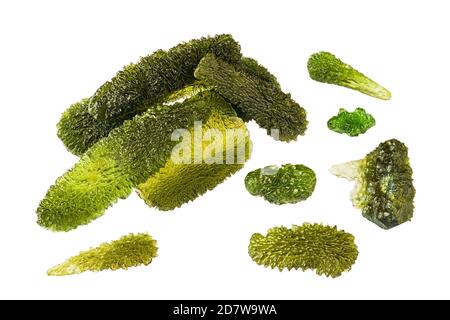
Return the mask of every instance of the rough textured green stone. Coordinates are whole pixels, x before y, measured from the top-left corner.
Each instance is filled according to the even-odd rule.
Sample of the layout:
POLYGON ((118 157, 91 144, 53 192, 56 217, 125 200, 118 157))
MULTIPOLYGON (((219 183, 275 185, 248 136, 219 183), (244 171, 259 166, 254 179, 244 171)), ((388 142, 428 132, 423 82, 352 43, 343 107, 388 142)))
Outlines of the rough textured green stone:
POLYGON ((329 129, 336 132, 340 133, 344 133, 352 137, 357 136, 364 133, 376 124, 375 118, 371 115, 367 113, 363 108, 356 108, 354 112, 349 112, 342 108, 341 107, 338 114, 330 119, 327 124, 329 129))
POLYGON ((251 119, 255 121, 258 125, 267 130, 268 134, 273 136, 274 130, 278 130, 279 135, 277 138, 282 141, 289 141, 296 140, 298 136, 304 134, 307 126, 306 111, 287 94, 281 91, 278 84, 271 76, 266 74, 261 68, 252 72, 248 71, 250 64, 254 68, 254 64, 247 63, 247 71, 226 62, 217 57, 212 54, 207 54, 200 62, 195 72, 195 77, 210 86, 234 105, 238 110, 238 114, 247 120, 251 119))
POLYGON ((121 125, 125 121, 134 117, 157 105, 174 92, 195 83, 194 71, 202 57, 208 53, 212 53, 230 63, 237 64, 241 61, 240 45, 229 35, 224 34, 213 37, 205 37, 182 43, 166 51, 159 50, 152 54, 141 58, 139 62, 127 66, 114 77, 99 88, 92 97, 74 104, 65 111, 58 125, 58 135, 69 151, 77 155, 81 155, 100 139, 107 136, 111 130, 121 125))
POLYGON ((281 87, 277 79, 273 74, 269 72, 269 70, 254 59, 249 57, 242 57, 240 64, 238 67, 240 70, 250 75, 258 78, 268 83, 281 90, 281 87))
POLYGON ((362 215, 384 229, 390 229, 412 219, 413 215, 415 190, 412 177, 413 172, 409 162, 408 151, 406 145, 395 139, 391 139, 380 144, 376 149, 371 152, 363 159, 349 162, 334 166, 330 169, 331 173, 347 179, 356 181, 356 187, 352 194, 352 200, 355 207, 362 209, 362 215))
POLYGON ((314 54, 309 58, 307 66, 310 76, 314 80, 325 83, 333 84, 349 88, 379 99, 388 100, 391 98, 391 94, 388 90, 366 76, 349 65, 345 63, 329 52, 319 52, 314 54))
POLYGON ((90 249, 70 258, 64 262, 54 267, 50 268, 46 273, 50 276, 61 276, 78 274, 83 272, 90 271, 96 272, 104 270, 111 270, 126 269, 141 265, 149 265, 157 255, 157 243, 150 235, 141 233, 142 234, 130 234, 110 243, 104 243, 95 248, 90 249))
POLYGON ((111 131, 108 137, 100 140, 82 156, 77 164, 65 174, 61 176, 49 190, 37 209, 38 222, 41 226, 56 231, 67 231, 88 223, 104 214, 106 209, 120 199, 128 197, 134 187, 142 187, 141 191, 148 192, 149 198, 154 205, 158 206, 159 200, 149 197, 155 194, 147 184, 149 179, 160 177, 150 185, 172 192, 176 198, 160 199, 164 209, 173 208, 194 199, 223 181, 227 176, 240 169, 244 164, 223 165, 215 169, 222 170, 206 177, 201 174, 201 166, 187 164, 178 166, 171 165, 171 157, 173 149, 180 141, 172 141, 172 133, 178 129, 192 130, 197 120, 206 123, 215 122, 217 129, 242 129, 246 139, 248 135, 244 122, 238 117, 230 104, 216 93, 204 91, 180 103, 152 108, 145 113, 127 121, 121 126, 111 131), (196 177, 195 181, 191 180, 189 185, 184 185, 187 176, 196 177), (168 166, 173 169, 173 175, 166 172, 168 166), (178 186, 177 182, 182 183, 183 187, 178 186))
POLYGON ((330 276, 334 278, 340 276, 344 271, 349 271, 356 260, 358 255, 357 247, 354 242, 354 236, 336 228, 319 224, 312 224, 306 223, 301 226, 293 225, 291 229, 284 227, 276 227, 269 229, 266 236, 256 233, 251 237, 248 249, 249 255, 257 264, 281 270, 286 269, 301 269, 304 271, 310 269, 315 270, 318 275, 323 275, 330 276))
POLYGON ((281 168, 274 166, 269 166, 249 172, 245 179, 245 186, 249 193, 255 196, 262 196, 266 200, 272 203, 277 204, 296 203, 307 199, 314 192, 316 181, 316 176, 313 170, 301 164, 294 165, 290 164, 284 164, 281 168))

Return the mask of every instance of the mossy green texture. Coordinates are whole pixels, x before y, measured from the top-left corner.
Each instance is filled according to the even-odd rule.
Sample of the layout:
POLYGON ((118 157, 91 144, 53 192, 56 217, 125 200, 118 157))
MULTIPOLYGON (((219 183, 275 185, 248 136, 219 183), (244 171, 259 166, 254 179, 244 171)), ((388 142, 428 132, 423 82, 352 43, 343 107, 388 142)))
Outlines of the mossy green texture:
POLYGON ((84 154, 88 149, 101 139, 107 136, 112 129, 122 124, 123 121, 115 121, 101 122, 96 120, 88 111, 89 99, 84 99, 69 107, 62 115, 57 125, 57 135, 71 153, 80 156, 84 154))
MULTIPOLYGON (((266 82, 268 86, 272 86, 281 90, 280 84, 275 76, 269 72, 269 70, 254 59, 249 57, 242 57, 240 63, 234 66, 241 72, 255 78, 259 79, 259 81, 266 82)), ((252 117, 239 107, 239 105, 234 105, 235 110, 237 114, 244 122, 248 122, 252 120, 252 117)))
POLYGON ((324 51, 313 54, 308 60, 307 67, 311 78, 314 80, 325 83, 333 84, 349 88, 379 99, 388 100, 391 98, 391 93, 385 88, 380 85, 349 65, 345 63, 329 52, 322 52, 324 51))
POLYGON ((376 124, 375 118, 371 115, 366 112, 363 108, 356 108, 353 112, 349 112, 342 108, 341 108, 336 116, 332 116, 327 123, 329 129, 338 133, 343 133, 348 135, 352 137, 357 136, 366 132, 376 124))
POLYGON ((352 194, 352 200, 355 207, 362 209, 362 215, 383 229, 389 229, 411 220, 413 216, 415 190, 412 177, 413 172, 409 161, 408 150, 405 144, 395 139, 391 139, 382 143, 374 150, 368 154, 363 159, 349 162, 334 166, 330 170, 334 175, 356 181, 356 186, 352 194))
POLYGON ((289 203, 296 203, 305 200, 311 196, 315 188, 316 182, 316 176, 313 170, 301 164, 285 164, 280 167, 274 166, 269 166, 249 172, 245 179, 245 186, 249 193, 255 196, 262 196, 265 200, 278 205, 289 203))
POLYGON ((256 60, 252 58, 248 57, 242 57, 241 62, 237 66, 240 70, 263 81, 267 82, 271 85, 281 90, 281 87, 276 77, 272 74, 269 71, 266 67, 262 65, 256 60))
POLYGON ((125 269, 142 265, 148 266, 157 255, 157 243, 150 235, 143 233, 138 234, 130 234, 110 243, 104 243, 95 248, 90 249, 70 258, 64 262, 54 267, 50 268, 46 273, 50 276, 61 276, 79 274, 83 272, 90 271, 96 272, 106 270, 112 270, 125 269))
POLYGON ((127 66, 112 79, 100 87, 91 98, 75 103, 64 112, 58 125, 58 135, 69 151, 77 155, 81 155, 102 138, 107 136, 111 130, 121 125, 125 121, 145 112, 149 108, 154 107, 174 92, 195 83, 194 71, 202 57, 210 52, 230 63, 240 63, 241 56, 239 44, 229 35, 224 34, 213 37, 206 37, 179 44, 167 51, 159 50, 148 56, 141 58, 139 62, 127 66))
POLYGON ((349 271, 356 260, 358 255, 358 250, 354 240, 354 236, 336 228, 319 224, 304 223, 302 226, 293 225, 291 229, 284 227, 276 227, 269 229, 266 236, 256 233, 251 237, 248 251, 251 258, 258 264, 266 267, 277 268, 281 271, 284 269, 301 269, 304 271, 310 269, 315 270, 318 275, 325 275, 334 278, 340 276, 344 271, 349 271))
POLYGON ((204 164, 176 165, 170 164, 163 168, 154 176, 138 186, 137 191, 140 197, 145 201, 148 206, 157 208, 162 211, 172 210, 194 199, 212 189, 227 178, 242 168, 243 164, 204 164))
MULTIPOLYGON (((228 118, 222 123, 232 123, 236 126, 245 127, 244 123, 239 119, 230 104, 215 93, 203 92, 182 102, 171 105, 151 108, 144 114, 127 121, 121 126, 111 131, 109 136, 99 141, 83 155, 78 163, 51 186, 37 210, 39 224, 44 227, 56 231, 67 231, 88 223, 102 215, 106 209, 120 199, 126 198, 131 192, 133 187, 138 186, 157 174, 170 163, 172 150, 180 142, 172 140, 172 133, 177 129, 191 130, 197 120, 206 123, 211 119, 228 118)), ((223 179, 212 181, 217 177, 211 176, 206 185, 202 180, 190 182, 194 184, 190 188, 198 191, 180 195, 183 201, 191 200, 222 181, 223 179)), ((177 183, 177 177, 173 177, 171 182, 173 189, 177 183)), ((229 167, 229 175, 237 168, 229 167)), ((174 206, 178 206, 181 202, 175 199, 174 206)))
MULTIPOLYGON (((218 147, 219 156, 212 152, 211 153, 205 152, 211 144, 211 140, 202 142, 202 148, 201 163, 195 163, 196 146, 192 142, 191 149, 191 164, 180 164, 170 160, 158 172, 143 183, 139 184, 137 188, 138 193, 143 200, 150 206, 164 211, 172 210, 210 190, 237 171, 241 169, 250 156, 252 147, 248 131, 243 121, 235 116, 224 116, 220 114, 216 113, 211 115, 207 122, 202 125, 201 132, 205 133, 209 130, 215 130, 219 134, 215 139, 222 140, 212 142, 218 147), (232 143, 227 142, 227 135, 231 132, 235 133, 232 143)), ((192 136, 196 133, 191 131, 192 136)))
POLYGON ((130 113, 136 114, 136 109, 140 109, 144 102, 151 104, 159 102, 161 98, 194 82, 194 72, 201 58, 208 53, 212 53, 231 63, 237 63, 241 60, 240 46, 231 36, 225 34, 212 37, 206 37, 179 44, 167 51, 158 50, 154 54, 142 58, 138 63, 127 66, 113 78, 98 89, 91 99, 90 112, 98 119, 116 119, 124 116, 127 120, 130 113))
POLYGON ((260 126, 266 129, 268 134, 274 136, 274 130, 278 130, 279 135, 277 138, 282 141, 289 141, 296 140, 298 136, 304 134, 307 126, 306 111, 287 94, 283 93, 273 79, 269 76, 260 68, 252 73, 248 71, 249 65, 255 68, 255 63, 247 63, 247 71, 245 72, 241 67, 237 67, 230 64, 211 54, 207 54, 200 62, 195 72, 195 77, 201 81, 214 87, 217 92, 231 102, 237 109, 239 114, 246 120, 253 119, 260 126), (265 74, 264 79, 260 77, 265 74))
POLYGON ((107 208, 119 199, 125 199, 130 195, 133 185, 126 172, 121 166, 114 153, 113 143, 104 139, 98 143, 84 155, 74 167, 56 180, 55 184, 50 187, 45 197, 41 202, 37 210, 38 224, 53 231, 68 231, 80 225, 86 224, 102 215, 107 208))

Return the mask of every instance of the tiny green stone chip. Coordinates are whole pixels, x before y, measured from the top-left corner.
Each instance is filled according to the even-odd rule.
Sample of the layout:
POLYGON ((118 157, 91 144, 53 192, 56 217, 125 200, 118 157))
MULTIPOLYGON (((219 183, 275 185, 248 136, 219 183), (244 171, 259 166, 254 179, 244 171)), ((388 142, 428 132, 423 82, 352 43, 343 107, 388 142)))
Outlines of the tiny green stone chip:
POLYGON ((342 108, 341 107, 338 114, 329 119, 327 123, 329 129, 335 132, 347 134, 349 136, 353 137, 357 136, 366 132, 376 124, 375 118, 370 114, 369 114, 362 108, 356 108, 354 112, 349 112, 342 108))

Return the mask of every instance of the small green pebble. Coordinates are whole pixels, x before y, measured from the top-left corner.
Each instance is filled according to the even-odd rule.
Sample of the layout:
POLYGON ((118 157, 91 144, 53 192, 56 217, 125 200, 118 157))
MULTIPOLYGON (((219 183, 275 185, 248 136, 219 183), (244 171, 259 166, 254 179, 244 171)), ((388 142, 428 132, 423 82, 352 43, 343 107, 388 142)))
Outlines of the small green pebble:
POLYGON ((303 165, 299 164, 295 165, 291 164, 285 164, 280 168, 276 166, 269 166, 249 172, 245 179, 245 186, 249 193, 255 196, 261 196, 269 202, 279 205, 289 203, 296 203, 307 199, 314 192, 316 181, 316 176, 313 170, 303 165))
POLYGON ((338 133, 344 133, 352 137, 357 136, 364 133, 376 124, 375 118, 371 115, 366 112, 363 108, 356 108, 354 112, 349 112, 342 108, 341 107, 338 114, 330 119, 327 124, 329 129, 338 133))

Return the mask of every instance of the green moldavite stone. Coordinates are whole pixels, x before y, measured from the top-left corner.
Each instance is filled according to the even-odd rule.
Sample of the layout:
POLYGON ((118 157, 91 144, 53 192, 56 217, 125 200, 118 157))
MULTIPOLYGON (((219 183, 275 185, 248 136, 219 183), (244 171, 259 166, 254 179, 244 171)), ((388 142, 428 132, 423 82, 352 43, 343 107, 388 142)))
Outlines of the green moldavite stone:
POLYGON ((352 137, 357 136, 364 133, 376 124, 375 118, 371 115, 367 113, 363 108, 356 108, 354 112, 349 112, 342 108, 341 107, 338 114, 330 119, 327 124, 329 129, 338 133, 344 133, 352 137))
POLYGON ((310 76, 312 79, 320 82, 332 84, 349 88, 379 99, 388 100, 392 97, 389 91, 348 64, 342 61, 331 53, 322 51, 311 55, 308 61, 307 66, 310 76))
POLYGON ((302 226, 293 225, 291 229, 284 227, 276 227, 269 229, 266 236, 256 233, 251 237, 248 249, 249 254, 253 261, 260 265, 273 268, 278 268, 280 271, 284 269, 301 269, 304 271, 310 269, 315 270, 318 275, 323 275, 330 276, 334 278, 340 276, 344 271, 349 271, 356 260, 358 255, 358 251, 354 241, 354 236, 336 228, 319 224, 304 223, 302 226))
POLYGON ((316 182, 316 176, 313 170, 303 165, 299 164, 295 165, 291 164, 285 164, 280 168, 276 166, 269 166, 249 172, 245 179, 245 186, 249 193, 255 196, 262 196, 265 200, 278 205, 289 203, 296 203, 305 200, 310 197, 314 190, 316 182))
POLYGON ((50 268, 47 272, 49 276, 61 276, 77 274, 87 271, 91 271, 96 272, 104 270, 111 270, 126 269, 141 265, 149 265, 157 255, 157 243, 151 236, 145 233, 138 234, 130 234, 110 243, 104 243, 95 248, 90 249, 70 258, 64 262, 54 267, 50 268))
POLYGON ((363 216, 383 229, 389 229, 411 220, 413 216, 415 191, 412 175, 413 171, 410 165, 408 154, 408 149, 405 144, 395 139, 391 139, 382 143, 376 148, 362 159, 348 162, 333 166, 330 170, 332 174, 349 180, 356 181, 356 186, 352 193, 352 201, 354 206, 361 209, 363 216))

